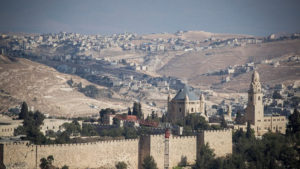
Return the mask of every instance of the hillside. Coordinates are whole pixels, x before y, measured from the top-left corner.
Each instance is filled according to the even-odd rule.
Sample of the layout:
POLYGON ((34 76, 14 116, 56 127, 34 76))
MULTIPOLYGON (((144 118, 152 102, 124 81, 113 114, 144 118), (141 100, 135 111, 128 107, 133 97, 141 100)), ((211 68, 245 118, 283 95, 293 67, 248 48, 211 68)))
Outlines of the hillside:
MULTIPOLYGON (((8 108, 20 105, 21 101, 26 101, 31 108, 56 116, 65 116, 69 117, 84 116, 98 114, 100 108, 114 108, 118 110, 126 108, 133 103, 122 101, 122 97, 115 93, 113 93, 112 100, 106 97, 102 97, 98 99, 93 99, 84 95, 68 85, 66 81, 72 78, 74 82, 81 82, 83 86, 90 85, 91 83, 76 76, 59 73, 55 69, 25 59, 19 58, 13 61, 8 58, 1 55, 0 60, 0 101, 0 111, 6 111, 8 108)), ((96 85, 98 89, 108 90, 107 88, 96 85)))
POLYGON ((162 75, 177 77, 186 81, 195 86, 210 87, 214 84, 218 84, 217 88, 221 90, 226 89, 233 90, 234 92, 239 91, 246 91, 248 87, 250 73, 246 73, 239 76, 233 77, 231 82, 219 85, 220 82, 224 76, 205 76, 204 74, 228 68, 229 66, 242 65, 252 62, 254 62, 258 70, 262 75, 262 82, 268 85, 274 85, 274 83, 291 83, 299 79, 300 67, 300 62, 288 63, 287 61, 290 56, 300 55, 300 40, 287 40, 285 41, 279 41, 260 44, 255 44, 238 47, 229 47, 217 49, 212 49, 198 52, 194 51, 185 53, 181 55, 177 55, 171 59, 160 69, 156 71, 162 75), (276 67, 260 63, 266 60, 279 61, 280 65, 276 67))

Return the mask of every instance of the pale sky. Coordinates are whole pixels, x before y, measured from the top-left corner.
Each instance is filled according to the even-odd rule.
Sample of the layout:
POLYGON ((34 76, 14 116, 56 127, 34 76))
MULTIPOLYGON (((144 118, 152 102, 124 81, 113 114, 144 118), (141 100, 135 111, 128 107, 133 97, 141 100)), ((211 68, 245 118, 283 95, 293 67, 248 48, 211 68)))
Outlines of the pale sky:
POLYGON ((61 32, 59 31, 87 34, 106 34, 130 32, 135 32, 141 34, 167 32, 173 33, 179 30, 200 30, 217 33, 232 33, 258 35, 266 36, 272 33, 282 32, 289 33, 300 32, 300 0, 0 0, 0 31, 5 32, 19 32, 40 33, 61 32))

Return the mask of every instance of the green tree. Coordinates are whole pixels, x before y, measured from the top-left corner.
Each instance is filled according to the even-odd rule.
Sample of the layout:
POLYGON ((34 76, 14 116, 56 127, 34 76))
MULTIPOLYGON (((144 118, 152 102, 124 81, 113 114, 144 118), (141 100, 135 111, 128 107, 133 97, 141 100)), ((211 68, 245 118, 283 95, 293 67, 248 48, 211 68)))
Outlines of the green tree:
POLYGON ((112 114, 116 114, 115 110, 113 109, 107 108, 105 109, 101 109, 99 113, 100 117, 100 122, 103 123, 108 119, 105 119, 106 115, 112 114))
POLYGON ((278 91, 274 91, 273 94, 273 99, 282 99, 282 97, 278 91))
POLYGON ((198 154, 197 153, 196 163, 194 167, 196 169, 206 169, 210 168, 214 159, 215 155, 212 149, 211 150, 208 144, 202 144, 200 148, 200 150, 198 154))
POLYGON ((19 119, 25 119, 28 115, 28 107, 26 102, 23 102, 21 107, 21 111, 19 115, 19 119))
POLYGON ((127 164, 124 162, 119 162, 115 165, 116 169, 127 169, 127 164))
POLYGON ((46 158, 48 159, 44 158, 40 159, 41 164, 40 162, 40 168, 43 169, 48 169, 53 168, 52 164, 54 160, 54 157, 51 155, 46 158))
POLYGON ((130 107, 128 107, 128 114, 127 112, 128 115, 132 115, 132 113, 130 107))
POLYGON ((254 132, 252 128, 251 130, 251 125, 249 121, 247 123, 246 137, 246 138, 250 139, 254 138, 254 132))
POLYGON ((227 127, 227 122, 225 121, 224 114, 221 116, 221 120, 220 125, 222 128, 227 128, 228 126, 227 127))
MULTIPOLYGON (((184 118, 184 123, 185 121, 184 125, 187 126, 191 126, 189 127, 193 130, 204 129, 208 129, 209 127, 208 123, 205 119, 205 118, 199 115, 194 113, 195 114, 190 114, 184 118)), ((177 121, 179 122, 182 120, 177 121)))
POLYGON ((293 135, 300 132, 300 115, 299 111, 295 108, 293 114, 292 114, 287 118, 289 119, 287 127, 287 134, 289 135, 293 135))
POLYGON ((148 156, 144 158, 142 165, 142 169, 158 169, 157 166, 156 162, 155 161, 152 156, 148 156))
POLYGON ((138 119, 142 119, 143 117, 142 109, 141 104, 142 103, 134 102, 133 107, 133 109, 132 114, 137 116, 138 119))
POLYGON ((64 169, 68 169, 70 168, 66 165, 65 165, 61 168, 64 169))
POLYGON ((125 127, 124 129, 124 133, 125 139, 134 139, 138 137, 136 129, 132 127, 125 127))
POLYGON ((236 115, 235 123, 238 124, 244 124, 244 121, 240 111, 238 111, 236 115))

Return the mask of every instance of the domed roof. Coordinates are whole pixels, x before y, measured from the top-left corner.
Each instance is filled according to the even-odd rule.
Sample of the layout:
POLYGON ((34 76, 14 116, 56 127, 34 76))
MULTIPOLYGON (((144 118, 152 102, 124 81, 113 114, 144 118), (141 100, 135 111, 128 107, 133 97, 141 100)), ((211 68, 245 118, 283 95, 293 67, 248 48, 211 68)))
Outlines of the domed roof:
POLYGON ((180 89, 176 95, 173 99, 174 100, 185 100, 186 95, 187 96, 189 100, 195 101, 193 100, 199 100, 199 99, 196 95, 191 89, 189 86, 185 85, 183 89, 180 89))

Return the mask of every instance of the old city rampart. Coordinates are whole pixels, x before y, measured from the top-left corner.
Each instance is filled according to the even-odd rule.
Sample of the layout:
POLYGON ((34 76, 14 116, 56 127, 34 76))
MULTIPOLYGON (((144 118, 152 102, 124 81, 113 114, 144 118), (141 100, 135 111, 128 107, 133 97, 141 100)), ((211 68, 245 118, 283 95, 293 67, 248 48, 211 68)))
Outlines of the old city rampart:
MULTIPOLYGON (((84 143, 72 144, 37 145, 33 145, 28 142, 12 143, 6 143, 0 144, 0 167, 11 168, 39 168, 40 159, 52 155, 54 156, 54 165, 58 167, 66 165, 72 168, 114 168, 116 163, 122 161, 128 164, 128 168, 135 169, 140 168, 143 158, 148 155, 152 155, 157 163, 159 169, 164 168, 165 140, 164 135, 146 135, 139 138, 140 139, 118 140, 84 143)), ((171 136, 169 139, 169 168, 175 166, 180 162, 182 157, 186 156, 189 163, 194 163, 196 159, 197 151, 202 143, 208 143, 214 149, 216 156, 223 156, 232 153, 232 134, 231 130, 219 130, 217 131, 202 131, 196 136, 171 136)))

